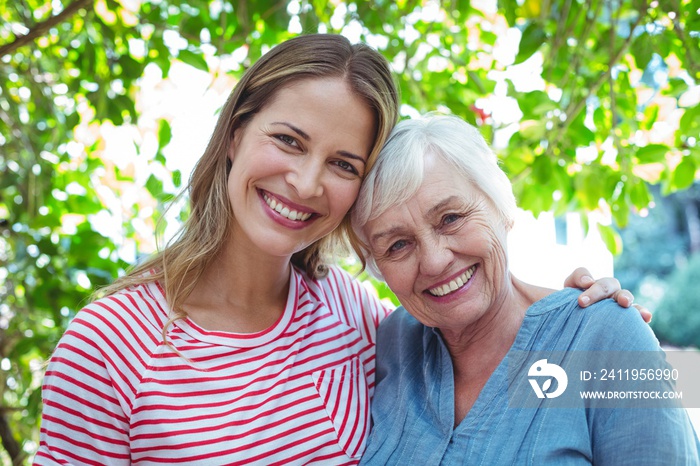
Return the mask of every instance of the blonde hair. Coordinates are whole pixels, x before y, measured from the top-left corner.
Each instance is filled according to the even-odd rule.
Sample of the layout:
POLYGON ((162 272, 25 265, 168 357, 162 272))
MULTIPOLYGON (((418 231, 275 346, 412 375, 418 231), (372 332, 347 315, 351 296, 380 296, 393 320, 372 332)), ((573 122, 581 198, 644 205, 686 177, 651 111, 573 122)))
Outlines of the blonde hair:
MULTIPOLYGON (((207 148, 193 170, 187 188, 189 194, 190 214, 175 237, 160 251, 102 290, 99 295, 108 295, 128 287, 157 280, 162 286, 173 313, 170 322, 187 315, 181 305, 193 290, 206 267, 219 252, 229 235, 232 215, 226 182, 231 166, 227 153, 235 130, 242 127, 271 101, 279 90, 299 80, 338 77, 344 79, 355 93, 366 101, 375 114, 376 128, 374 145, 368 159, 367 170, 371 168, 382 146, 398 118, 399 96, 387 61, 380 53, 365 44, 352 44, 344 36, 329 34, 315 34, 295 37, 274 47, 247 70, 234 88, 221 112, 207 148)), ((328 272, 323 259, 339 244, 349 243, 360 256, 359 244, 352 231, 349 212, 337 229, 326 237, 293 255, 291 262, 313 278, 321 278, 328 272)), ((163 330, 164 338, 168 326, 163 330)))

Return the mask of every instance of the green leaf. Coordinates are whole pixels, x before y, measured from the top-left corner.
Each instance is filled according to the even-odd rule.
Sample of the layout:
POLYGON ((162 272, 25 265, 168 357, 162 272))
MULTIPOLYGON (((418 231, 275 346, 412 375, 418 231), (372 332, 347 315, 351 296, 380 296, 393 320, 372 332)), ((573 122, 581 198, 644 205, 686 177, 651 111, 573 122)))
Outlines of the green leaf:
POLYGON ((663 90, 663 94, 672 96, 678 99, 683 93, 687 91, 689 87, 688 83, 684 79, 677 77, 670 77, 668 81, 667 88, 663 90))
POLYGON ((535 53, 545 41, 546 37, 546 33, 537 22, 533 21, 524 29, 520 42, 518 54, 516 55, 515 64, 522 63, 535 53))
POLYGON ((161 40, 156 43, 149 53, 152 57, 153 61, 161 70, 163 78, 165 78, 169 75, 169 71, 171 66, 171 56, 167 48, 160 37, 161 40))
POLYGON ((544 120, 528 120, 521 122, 520 134, 521 134, 523 138, 530 140, 534 140, 538 141, 544 138, 546 132, 546 128, 544 120))
POLYGON ((195 53, 189 50, 185 49, 179 51, 178 55, 178 59, 187 64, 202 71, 209 72, 208 65, 202 53, 195 53))
POLYGON ((540 16, 541 12, 542 4, 543 2, 540 0, 523 0, 521 8, 521 13, 523 17, 528 18, 536 18, 540 16))
POLYGON ((580 215, 581 225, 583 230, 584 236, 587 236, 589 232, 590 228, 590 223, 588 215, 582 214, 580 215))
POLYGON ((665 156, 670 150, 668 146, 661 144, 650 144, 641 148, 636 151, 635 155, 641 165, 642 164, 657 163, 665 161, 665 156))
POLYGON ((163 193, 163 185, 162 181, 155 177, 154 175, 150 175, 146 182, 145 186, 151 195, 156 198, 163 193))
POLYGON ((618 255, 622 252, 623 248, 622 240, 618 232, 611 226, 601 224, 597 224, 598 230, 604 243, 609 251, 614 255, 618 255))
POLYGON ((33 390, 30 390, 27 399, 27 411, 31 417, 37 417, 40 415, 42 398, 41 395, 41 387, 33 390))
POLYGON ((615 222, 615 224, 621 228, 624 228, 627 224, 629 219, 630 211, 629 205, 627 201, 627 197, 623 195, 613 201, 611 207, 611 213, 615 222))
POLYGON ((517 18, 517 11, 519 6, 517 0, 498 0, 499 6, 502 10, 509 26, 515 26, 517 18))
POLYGON ((164 119, 160 119, 158 123, 158 138, 159 148, 162 150, 170 141, 172 137, 172 132, 171 127, 168 121, 164 119))
POLYGON ((645 182, 640 180, 632 185, 629 191, 630 200, 634 206, 638 209, 642 209, 648 206, 652 199, 652 197, 647 186, 645 182))
POLYGON ((134 102, 132 98, 126 95, 116 95, 112 100, 113 105, 112 108, 118 110, 123 121, 124 116, 129 117, 133 120, 137 120, 137 114, 134 102))
POLYGON ((690 157, 684 157, 683 159, 674 170, 672 179, 673 187, 678 190, 687 189, 694 181, 697 168, 696 162, 690 157))
POLYGON ((639 69, 644 70, 651 60, 654 50, 654 45, 647 33, 642 33, 632 43, 630 48, 636 64, 639 69))
POLYGON ((605 112, 607 111, 601 107, 599 107, 594 110, 593 115, 593 119, 595 127, 597 131, 595 132, 599 132, 608 128, 609 126, 609 112, 605 112))
POLYGON ((572 144, 579 147, 586 147, 595 141, 595 133, 585 125, 585 121, 582 112, 579 117, 575 119, 567 129, 566 133, 567 137, 563 140, 567 145, 572 144))
POLYGON ((490 45, 494 45, 495 44, 498 37, 496 34, 490 31, 486 31, 482 30, 481 33, 481 40, 485 43, 490 45))
POLYGON ((642 128, 646 130, 650 130, 655 122, 657 121, 659 111, 659 107, 656 103, 645 108, 644 114, 644 118, 642 122, 642 128))
POLYGON ((695 134, 697 138, 700 127, 700 106, 696 105, 696 106, 686 109, 683 115, 680 120, 679 127, 679 131, 687 135, 695 134))
POLYGON ((585 209, 591 211, 597 209, 601 197, 603 192, 603 185, 604 179, 601 179, 601 174, 589 172, 578 177, 576 181, 579 186, 577 186, 577 196, 580 198, 585 209))
POLYGON ((558 105, 550 99, 549 95, 542 91, 537 90, 526 93, 520 98, 518 100, 518 104, 524 115, 522 119, 529 119, 542 118, 545 113, 558 108, 558 105))
POLYGON ((504 170, 511 176, 519 174, 529 167, 534 159, 534 157, 531 149, 523 145, 519 145, 514 148, 506 150, 503 160, 504 170))
POLYGON ((533 174, 535 179, 538 183, 545 184, 551 182, 552 175, 553 171, 552 164, 551 160, 545 156, 539 156, 534 160, 533 167, 533 174))

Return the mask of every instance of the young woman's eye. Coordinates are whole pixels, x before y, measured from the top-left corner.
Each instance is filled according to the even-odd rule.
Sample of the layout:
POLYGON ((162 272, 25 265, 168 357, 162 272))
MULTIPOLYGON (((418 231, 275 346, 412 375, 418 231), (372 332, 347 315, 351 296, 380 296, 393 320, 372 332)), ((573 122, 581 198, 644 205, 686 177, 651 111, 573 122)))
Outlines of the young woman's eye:
POLYGON ((338 166, 338 167, 347 172, 352 174, 357 175, 359 174, 356 168, 350 163, 344 160, 339 160, 334 163, 338 166))
POLYGON ((287 145, 296 147, 298 145, 296 139, 286 134, 279 134, 275 136, 278 140, 287 145))

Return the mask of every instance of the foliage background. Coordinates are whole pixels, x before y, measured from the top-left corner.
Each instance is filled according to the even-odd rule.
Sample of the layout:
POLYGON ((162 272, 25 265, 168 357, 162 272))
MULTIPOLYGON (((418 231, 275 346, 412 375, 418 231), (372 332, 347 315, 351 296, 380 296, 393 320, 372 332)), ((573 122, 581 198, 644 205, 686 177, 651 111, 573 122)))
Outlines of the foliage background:
MULTIPOLYGON (((169 169, 164 151, 173 136, 168 119, 154 118, 138 99, 144 75, 155 70, 165 80, 173 63, 181 62, 210 74, 213 85, 232 86, 243 71, 270 47, 300 32, 340 32, 378 47, 392 63, 401 88, 405 116, 437 108, 457 114, 477 125, 495 146, 513 183, 521 206, 536 213, 603 210, 611 215, 614 224, 598 226, 610 250, 620 254, 630 215, 647 214, 664 197, 692 187, 700 157, 700 91, 698 87, 700 55, 700 0, 507 0, 399 1, 283 0, 0 0, 0 345, 0 433, 5 464, 28 464, 38 443, 42 365, 72 317, 94 289, 111 281, 141 254, 153 250, 152 236, 164 206, 182 186, 181 172, 169 169), (123 166, 104 157, 106 130, 117 127, 131 128, 139 163, 123 166), (535 85, 526 86, 516 77, 532 73, 535 85)), ((686 242, 671 254, 674 259, 658 274, 661 281, 698 243, 686 242)), ((679 235, 693 237, 698 209, 678 224, 679 235)), ((186 212, 177 211, 170 221, 177 222, 186 212)))

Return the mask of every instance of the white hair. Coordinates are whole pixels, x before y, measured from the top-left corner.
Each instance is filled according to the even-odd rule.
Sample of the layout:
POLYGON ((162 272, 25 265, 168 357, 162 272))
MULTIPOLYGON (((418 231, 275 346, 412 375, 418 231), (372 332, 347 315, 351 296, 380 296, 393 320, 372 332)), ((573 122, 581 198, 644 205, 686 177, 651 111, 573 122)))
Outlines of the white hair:
MULTIPOLYGON (((468 181, 481 190, 492 203, 506 227, 512 226, 516 209, 516 203, 510 181, 499 165, 498 159, 477 129, 457 116, 430 114, 415 119, 405 120, 396 125, 380 153, 374 166, 365 177, 352 213, 352 226, 361 241, 368 245, 363 229, 367 222, 381 215, 389 209, 405 202, 415 194, 422 184, 424 172, 424 159, 427 154, 433 154, 451 166, 468 181)), ((368 266, 371 271, 379 275, 369 251, 365 247, 368 266)))

